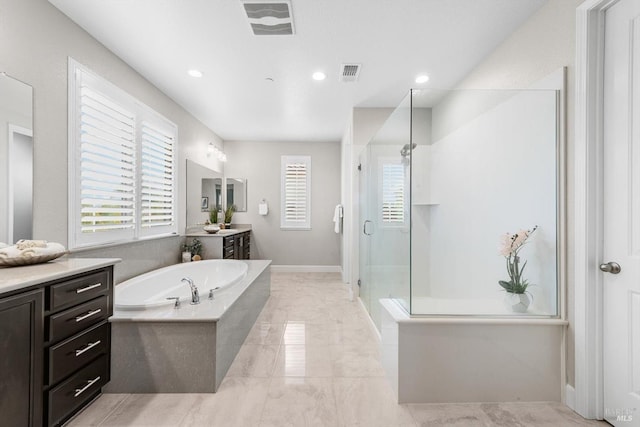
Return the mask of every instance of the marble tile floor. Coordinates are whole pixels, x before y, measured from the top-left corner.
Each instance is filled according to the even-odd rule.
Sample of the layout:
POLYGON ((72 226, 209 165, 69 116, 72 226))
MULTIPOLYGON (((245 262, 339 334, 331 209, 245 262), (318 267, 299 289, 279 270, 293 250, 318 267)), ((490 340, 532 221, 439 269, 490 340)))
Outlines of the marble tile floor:
POLYGON ((320 273, 273 273, 271 296, 231 367, 218 392, 213 394, 104 394, 69 423, 69 427, 99 426, 208 427, 259 427, 346 426, 350 427, 467 426, 547 426, 551 427, 609 425, 601 422, 584 420, 561 403, 422 404, 397 404, 382 369, 378 348, 378 339, 366 314, 359 304, 348 300, 348 293, 338 274, 320 273))

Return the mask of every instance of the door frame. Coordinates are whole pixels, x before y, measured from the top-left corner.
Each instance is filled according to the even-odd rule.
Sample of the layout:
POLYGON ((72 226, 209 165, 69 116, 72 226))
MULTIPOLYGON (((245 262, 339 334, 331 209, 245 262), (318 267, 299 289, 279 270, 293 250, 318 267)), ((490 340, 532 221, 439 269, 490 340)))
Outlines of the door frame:
POLYGON ((583 417, 591 419, 603 419, 604 413, 603 352, 603 277, 596 267, 600 263, 603 247, 603 211, 602 207, 603 187, 603 78, 604 56, 604 22, 606 10, 620 0, 587 0, 576 9, 575 141, 574 176, 575 187, 574 196, 575 211, 573 245, 575 255, 573 272, 574 276, 575 394, 567 404, 583 417))
MULTIPOLYGON (((10 244, 14 243, 13 229, 14 225, 14 207, 13 174, 15 168, 11 161, 14 148, 14 143, 15 135, 18 134, 33 138, 33 131, 30 129, 10 123, 7 124, 7 146, 6 153, 8 161, 6 173, 6 178, 7 186, 6 190, 7 198, 7 243, 10 244)), ((32 209, 33 207, 33 199, 32 201, 32 209)))

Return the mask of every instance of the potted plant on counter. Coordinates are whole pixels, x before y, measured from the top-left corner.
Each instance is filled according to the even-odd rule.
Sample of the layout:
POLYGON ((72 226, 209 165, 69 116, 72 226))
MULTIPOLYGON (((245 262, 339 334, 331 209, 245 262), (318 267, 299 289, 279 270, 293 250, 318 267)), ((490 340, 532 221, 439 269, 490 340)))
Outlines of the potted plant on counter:
POLYGON ((224 213, 224 228, 231 228, 231 223, 233 215, 236 209, 235 205, 231 205, 226 208, 226 209, 224 213))
MULTIPOLYGON (((189 243, 185 242, 183 246, 183 253, 191 253, 191 261, 197 261, 201 260, 202 244, 199 239, 195 238, 189 243)), ((187 261, 183 257, 183 262, 187 261)))
POLYGON ((210 224, 217 225, 218 223, 218 217, 220 209, 220 207, 219 206, 215 206, 210 209, 209 214, 209 218, 210 224))

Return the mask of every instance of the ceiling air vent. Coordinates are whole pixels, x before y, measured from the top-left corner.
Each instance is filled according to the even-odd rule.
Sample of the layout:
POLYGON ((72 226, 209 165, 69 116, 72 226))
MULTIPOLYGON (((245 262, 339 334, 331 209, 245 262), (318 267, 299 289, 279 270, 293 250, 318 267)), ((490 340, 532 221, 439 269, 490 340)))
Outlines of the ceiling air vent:
POLYGON ((341 68, 340 77, 340 81, 345 82, 353 82, 357 81, 360 72, 361 66, 360 64, 342 64, 341 68))
POLYGON ((254 35, 260 36, 267 35, 294 35, 294 30, 293 18, 291 11, 291 5, 289 1, 270 1, 248 0, 242 2, 250 25, 254 35))

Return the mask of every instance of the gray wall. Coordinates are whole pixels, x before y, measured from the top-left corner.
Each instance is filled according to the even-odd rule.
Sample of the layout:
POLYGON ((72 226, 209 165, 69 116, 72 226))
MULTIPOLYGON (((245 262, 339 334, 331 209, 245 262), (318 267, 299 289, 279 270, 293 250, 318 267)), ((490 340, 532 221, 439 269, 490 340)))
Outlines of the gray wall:
POLYGON ((253 229, 252 258, 272 260, 274 265, 307 265, 336 266, 340 265, 339 250, 339 235, 334 233, 332 220, 335 206, 340 202, 340 146, 338 142, 226 142, 225 151, 229 160, 225 166, 225 177, 247 178, 247 212, 238 212, 234 214, 233 223, 251 224, 253 229), (280 230, 280 169, 282 155, 311 155, 311 210, 311 230, 280 230), (268 216, 258 216, 258 203, 265 198, 269 206, 268 216))
MULTIPOLYGON (((179 163, 178 176, 179 230, 185 230, 185 157, 201 159, 202 164, 222 172, 222 166, 218 161, 206 158, 206 146, 210 141, 221 147, 223 142, 211 131, 70 20, 45 0, 0 0, 0 70, 31 85, 34 90, 34 238, 59 242, 67 246, 68 189, 67 148, 67 63, 70 56, 176 123, 179 128, 179 163)), ((84 251, 77 255, 94 257, 115 255, 125 260, 115 268, 117 277, 128 277, 166 264, 172 260, 178 261, 180 249, 179 238, 158 239, 155 244, 121 245, 115 249, 84 251)))

